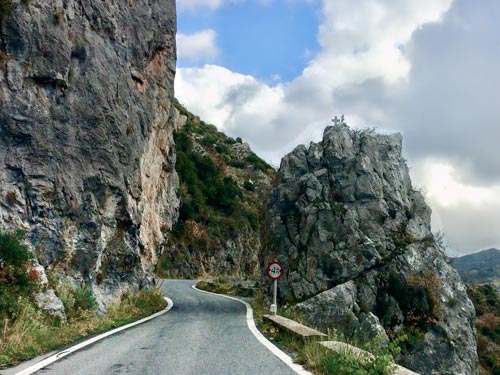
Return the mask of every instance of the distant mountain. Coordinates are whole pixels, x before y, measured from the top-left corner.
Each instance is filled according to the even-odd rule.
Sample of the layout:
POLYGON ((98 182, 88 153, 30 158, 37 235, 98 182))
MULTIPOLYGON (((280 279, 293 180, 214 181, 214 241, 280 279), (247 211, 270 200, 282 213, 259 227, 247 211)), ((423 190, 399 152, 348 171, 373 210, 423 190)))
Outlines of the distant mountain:
POLYGON ((485 283, 494 280, 500 280, 500 250, 493 248, 485 250, 476 253, 452 259, 455 267, 457 269, 464 280, 469 283, 485 283))

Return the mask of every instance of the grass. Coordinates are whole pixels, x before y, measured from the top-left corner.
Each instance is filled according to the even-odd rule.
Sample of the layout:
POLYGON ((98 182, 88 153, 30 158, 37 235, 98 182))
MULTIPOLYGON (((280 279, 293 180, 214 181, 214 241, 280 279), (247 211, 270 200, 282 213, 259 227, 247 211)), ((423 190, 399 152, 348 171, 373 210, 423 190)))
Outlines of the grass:
POLYGON ((36 307, 34 295, 48 287, 39 284, 39 274, 33 266, 33 254, 22 244, 23 232, 5 233, 0 231, 0 368, 14 365, 18 362, 66 345, 93 334, 105 331, 150 315, 167 306, 160 289, 143 290, 133 293, 127 293, 108 307, 106 315, 98 315, 98 304, 90 288, 83 286, 77 288, 65 283, 59 283, 52 276, 51 286, 64 305, 66 319, 62 320, 58 317, 50 316, 36 307))
POLYGON ((390 353, 382 353, 378 354, 372 359, 368 359, 349 352, 335 353, 316 342, 309 342, 304 345, 300 352, 299 358, 303 361, 305 366, 318 374, 327 375, 388 375, 394 373, 394 362, 390 353))
POLYGON ((94 307, 90 309, 78 308, 69 315, 68 321, 64 323, 55 318, 50 317, 35 307, 28 297, 19 297, 17 303, 18 309, 11 319, 4 319, 0 334, 0 368, 14 365, 21 361, 70 344, 85 337, 112 329, 150 315, 155 312, 163 309, 166 305, 163 295, 157 288, 152 290, 143 290, 137 293, 126 296, 112 304, 105 315, 99 317, 94 307))
POLYGON ((215 293, 222 294, 232 295, 244 297, 251 297, 255 295, 254 291, 252 290, 241 288, 231 283, 227 278, 223 277, 219 277, 209 281, 204 280, 200 281, 195 285, 199 289, 215 293))
MULTIPOLYGON (((363 348, 373 354, 373 358, 368 358, 346 351, 339 353, 331 350, 319 344, 318 339, 301 339, 267 322, 260 320, 258 325, 260 330, 269 338, 285 350, 293 353, 294 361, 302 365, 309 370, 316 374, 323 375, 389 375, 394 372, 395 366, 393 356, 397 351, 394 345, 382 350, 375 345, 363 348)), ((343 339, 339 339, 335 334, 330 334, 328 340, 339 341, 344 341, 343 339)), ((282 313, 281 315, 291 315, 282 313)), ((254 315, 260 315, 260 312, 254 315)))
MULTIPOLYGON (((397 350, 392 347, 381 349, 374 345, 363 348, 372 353, 374 357, 360 356, 349 351, 335 352, 321 345, 317 339, 301 339, 268 323, 262 323, 258 326, 264 334, 271 338, 274 342, 287 351, 292 352, 294 356, 294 361, 302 365, 309 370, 318 375, 389 375, 394 373, 395 367, 393 356, 397 350)), ((334 335, 330 335, 328 339, 335 341, 342 341, 334 335)))
MULTIPOLYGON (((270 313, 265 306, 264 297, 262 291, 258 290, 253 297, 252 306, 254 319, 260 331, 272 341, 286 351, 292 354, 294 361, 302 365, 309 370, 318 375, 388 375, 393 374, 395 369, 393 356, 400 349, 394 344, 382 350, 376 344, 363 348, 373 354, 373 359, 361 358, 350 352, 336 353, 320 345, 316 339, 302 339, 283 330, 268 322, 263 320, 263 315, 270 313)), ((230 288, 229 283, 220 281, 213 283, 201 282, 197 283, 198 288, 218 293, 238 295, 237 291, 230 288)), ((279 311, 281 315, 300 322, 304 322, 304 317, 290 310, 279 311)), ((328 339, 340 341, 337 336, 331 334, 328 339)))

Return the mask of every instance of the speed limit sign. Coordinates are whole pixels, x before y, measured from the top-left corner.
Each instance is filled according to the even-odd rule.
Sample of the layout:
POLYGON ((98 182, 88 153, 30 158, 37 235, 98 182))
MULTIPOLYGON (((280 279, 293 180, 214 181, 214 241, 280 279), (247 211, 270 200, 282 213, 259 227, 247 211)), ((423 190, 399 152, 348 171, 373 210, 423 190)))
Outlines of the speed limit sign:
POLYGON ((283 267, 279 262, 275 261, 271 261, 268 265, 266 272, 269 278, 273 280, 277 280, 281 278, 283 274, 283 267))

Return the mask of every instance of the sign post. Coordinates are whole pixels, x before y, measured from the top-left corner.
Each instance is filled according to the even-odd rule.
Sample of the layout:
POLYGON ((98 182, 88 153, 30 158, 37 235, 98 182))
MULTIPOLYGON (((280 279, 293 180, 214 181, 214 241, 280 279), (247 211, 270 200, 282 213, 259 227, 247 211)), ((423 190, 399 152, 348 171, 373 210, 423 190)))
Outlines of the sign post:
POLYGON ((274 281, 273 302, 273 303, 270 308, 270 311, 272 315, 276 315, 277 313, 277 280, 281 278, 283 274, 283 267, 279 262, 275 261, 271 261, 268 265, 266 272, 268 276, 268 277, 274 281))

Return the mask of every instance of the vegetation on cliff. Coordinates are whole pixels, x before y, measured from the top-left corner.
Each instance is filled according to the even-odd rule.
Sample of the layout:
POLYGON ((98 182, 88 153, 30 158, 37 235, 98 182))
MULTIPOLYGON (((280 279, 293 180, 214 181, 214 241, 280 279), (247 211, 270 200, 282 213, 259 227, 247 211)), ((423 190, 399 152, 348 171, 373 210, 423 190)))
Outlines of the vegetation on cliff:
POLYGON ((487 284, 481 285, 468 285, 468 294, 476 308, 477 348, 479 358, 481 375, 500 375, 500 288, 495 288, 493 285, 487 284))
POLYGON ((41 275, 32 264, 33 256, 27 248, 21 244, 22 233, 11 234, 0 233, 0 368, 5 367, 65 345, 89 335, 125 324, 149 315, 164 308, 166 303, 160 290, 142 290, 136 293, 127 293, 108 307, 105 315, 98 315, 98 304, 90 289, 85 287, 76 287, 70 284, 58 281, 49 274, 48 284, 41 282, 41 275), (61 316, 49 315, 40 309, 35 302, 37 294, 51 288, 55 289, 57 297, 63 302, 66 320, 61 316))
POLYGON ((185 124, 174 132, 177 157, 176 168, 180 182, 180 206, 179 219, 172 231, 158 266, 158 274, 166 276, 187 277, 195 277, 206 274, 218 275, 255 274, 258 265, 260 209, 270 186, 271 179, 275 172, 272 167, 253 153, 248 146, 239 138, 234 139, 217 130, 215 126, 204 122, 189 112, 177 102, 176 107, 184 118, 185 124))

